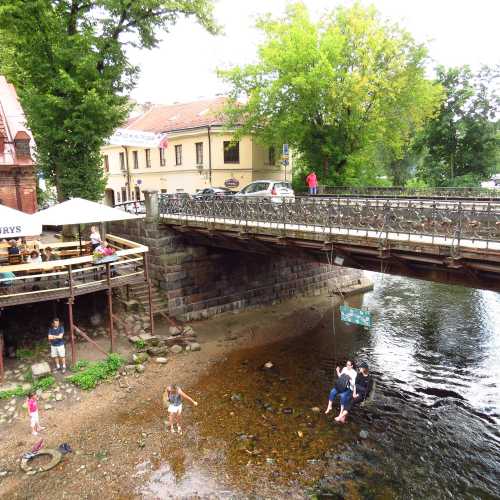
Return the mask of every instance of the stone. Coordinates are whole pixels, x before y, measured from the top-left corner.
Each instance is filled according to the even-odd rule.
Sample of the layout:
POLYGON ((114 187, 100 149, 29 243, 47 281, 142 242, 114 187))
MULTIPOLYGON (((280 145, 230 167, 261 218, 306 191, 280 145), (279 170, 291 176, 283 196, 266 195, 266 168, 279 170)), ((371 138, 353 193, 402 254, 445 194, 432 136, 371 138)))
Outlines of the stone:
POLYGON ((143 333, 139 335, 139 338, 147 344, 149 345, 153 345, 158 342, 158 338, 157 337, 147 333, 143 333))
POLYGON ((177 336, 182 334, 182 329, 176 326, 170 326, 169 329, 169 335, 173 336, 177 336))
POLYGON ((13 383, 8 383, 0 385, 0 392, 7 391, 13 391, 17 389, 18 385, 13 383))
POLYGON ((141 339, 138 335, 136 336, 132 336, 128 337, 128 340, 132 343, 134 344, 142 340, 141 339))
POLYGON ((96 327, 102 324, 103 319, 102 315, 98 313, 95 313, 91 315, 89 319, 91 325, 95 327, 96 327))
POLYGON ((288 415, 293 413, 293 408, 286 407, 288 408, 283 408, 282 411, 283 414, 288 414, 288 415))
POLYGON ((63 399, 63 395, 61 393, 57 393, 55 396, 55 400, 58 401, 62 401, 63 399))
POLYGON ((242 399, 242 395, 238 393, 233 393, 231 396, 231 401, 236 402, 241 401, 242 399))
POLYGON ((165 346, 159 346, 157 347, 152 347, 147 349, 147 353, 151 356, 155 357, 156 356, 161 356, 159 357, 166 355, 169 349, 165 346))
POLYGON ((183 332, 184 335, 194 336, 195 334, 194 329, 190 326, 189 325, 184 327, 183 332))
POLYGON ((274 465, 276 462, 276 460, 272 458, 266 458, 266 463, 270 465, 274 465))
POLYGON ((149 357, 147 353, 142 352, 140 353, 134 353, 132 356, 132 358, 135 364, 141 364, 145 363, 148 359, 149 357))
POLYGON ((319 407, 315 407, 311 408, 311 411, 314 413, 320 413, 320 411, 321 411, 319 407))
POLYGON ((122 368, 125 373, 130 373, 135 371, 135 364, 129 364, 127 365, 126 365, 122 368))
POLYGON ((44 406, 44 410, 48 410, 46 411, 53 409, 53 406, 49 404, 47 404, 44 406))
POLYGON ((139 373, 143 373, 145 370, 145 366, 142 364, 137 364, 135 367, 136 372, 139 373))
POLYGON ((154 359, 157 364, 166 364, 168 360, 166 359, 168 358, 162 357, 158 357, 154 359))
POLYGON ((48 375, 50 375, 51 371, 49 364, 46 362, 42 362, 34 364, 31 367, 32 374, 34 379, 36 379, 44 377, 48 375))
POLYGON ((359 437, 362 439, 367 439, 369 435, 368 431, 364 430, 361 430, 359 433, 359 437))
POLYGON ((48 391, 44 392, 42 392, 42 394, 40 396, 42 400, 46 401, 51 399, 52 395, 52 393, 48 391))
POLYGON ((170 352, 174 353, 172 354, 177 354, 182 352, 183 350, 182 346, 176 344, 171 347, 170 348, 170 352))
POLYGON ((201 347, 199 343, 195 342, 191 342, 187 344, 189 345, 188 346, 190 351, 200 351, 201 349, 201 347))
POLYGON ((267 362, 262 366, 266 369, 270 369, 273 368, 274 364, 272 362, 269 361, 267 362))

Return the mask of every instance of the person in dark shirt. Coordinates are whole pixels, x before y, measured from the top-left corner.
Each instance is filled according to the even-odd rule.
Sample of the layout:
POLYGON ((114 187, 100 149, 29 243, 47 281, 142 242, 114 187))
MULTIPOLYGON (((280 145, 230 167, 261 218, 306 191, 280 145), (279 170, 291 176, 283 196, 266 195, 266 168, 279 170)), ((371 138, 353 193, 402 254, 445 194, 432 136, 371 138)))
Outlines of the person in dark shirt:
POLYGON ((20 254, 20 250, 17 244, 16 240, 10 240, 9 242, 8 255, 18 255, 20 254))
POLYGON ((58 318, 54 318, 52 322, 51 326, 48 331, 48 338, 51 348, 51 356, 55 363, 56 366, 55 371, 61 370, 64 374, 66 370, 65 356, 64 333, 64 328, 60 323, 58 318))
POLYGON ((338 421, 342 423, 346 423, 347 417, 353 405, 358 404, 365 400, 370 394, 373 388, 373 380, 369 372, 369 365, 365 362, 361 362, 359 366, 359 372, 356 376, 354 389, 352 397, 345 405, 343 410, 340 415, 338 421))

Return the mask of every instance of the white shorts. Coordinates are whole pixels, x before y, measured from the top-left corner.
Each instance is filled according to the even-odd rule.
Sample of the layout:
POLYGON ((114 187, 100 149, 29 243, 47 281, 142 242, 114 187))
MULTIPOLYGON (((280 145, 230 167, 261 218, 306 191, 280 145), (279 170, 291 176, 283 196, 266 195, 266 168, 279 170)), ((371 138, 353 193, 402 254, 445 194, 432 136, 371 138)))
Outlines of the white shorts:
POLYGON ((182 404, 178 405, 174 405, 170 404, 168 407, 168 412, 174 414, 181 414, 182 410, 182 404))
POLYGON ((64 358, 65 356, 65 346, 63 345, 59 345, 61 346, 51 346, 51 357, 54 358, 58 357, 60 358, 64 358))
POLYGON ((39 424, 39 416, 38 411, 36 411, 34 412, 29 414, 30 416, 30 423, 31 427, 35 427, 34 426, 39 424))

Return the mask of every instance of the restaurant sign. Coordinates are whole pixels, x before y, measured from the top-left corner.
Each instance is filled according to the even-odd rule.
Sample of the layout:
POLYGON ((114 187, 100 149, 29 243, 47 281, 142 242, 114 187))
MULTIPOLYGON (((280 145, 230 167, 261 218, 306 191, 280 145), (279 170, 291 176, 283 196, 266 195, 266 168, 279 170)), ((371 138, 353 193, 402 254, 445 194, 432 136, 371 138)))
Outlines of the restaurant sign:
POLYGON ((340 308, 341 316, 341 320, 345 322, 358 325, 363 326, 368 328, 372 326, 372 316, 370 312, 355 308, 350 307, 346 305, 341 305, 340 308))
POLYGON ((234 188, 239 186, 239 181, 235 178, 231 178, 226 180, 225 179, 224 185, 225 187, 230 188, 234 188))

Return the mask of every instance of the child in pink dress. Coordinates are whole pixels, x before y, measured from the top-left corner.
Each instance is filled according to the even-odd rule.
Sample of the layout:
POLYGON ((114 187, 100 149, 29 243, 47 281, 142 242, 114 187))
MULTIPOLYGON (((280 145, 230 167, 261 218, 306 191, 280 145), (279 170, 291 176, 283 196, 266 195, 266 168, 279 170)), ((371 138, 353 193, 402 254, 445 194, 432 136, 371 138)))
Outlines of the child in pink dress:
POLYGON ((30 423, 33 435, 36 436, 41 431, 45 429, 40 426, 38 410, 38 406, 37 397, 35 393, 30 393, 28 396, 27 405, 30 418, 30 423))

